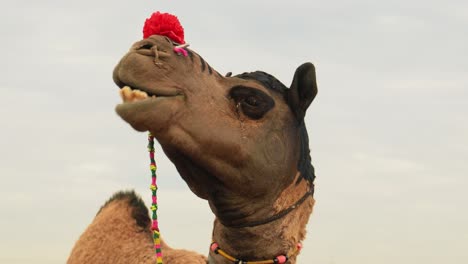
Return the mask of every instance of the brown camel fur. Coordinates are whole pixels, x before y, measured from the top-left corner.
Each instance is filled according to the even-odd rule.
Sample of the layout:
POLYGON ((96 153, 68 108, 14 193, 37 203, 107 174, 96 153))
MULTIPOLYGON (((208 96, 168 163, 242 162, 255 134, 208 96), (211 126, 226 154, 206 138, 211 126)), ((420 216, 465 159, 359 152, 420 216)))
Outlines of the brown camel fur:
MULTIPOLYGON (((305 112, 315 97, 317 90, 314 66, 310 63, 303 64, 296 70, 292 84, 289 89, 272 76, 263 72, 244 73, 236 76, 222 76, 208 65, 202 57, 187 48, 189 57, 179 56, 172 51, 176 43, 163 36, 154 35, 135 44, 114 69, 114 80, 121 89, 122 103, 117 106, 116 112, 137 131, 150 131, 156 138, 169 158, 175 165, 181 176, 196 195, 207 200, 216 217, 212 237, 227 254, 244 261, 271 260, 281 254, 289 256, 288 264, 296 263, 295 249, 298 242, 304 240, 306 226, 314 204, 313 194, 315 177, 309 154, 308 137, 304 121, 305 112)), ((120 199, 114 199, 104 207, 76 244, 68 263, 146 263, 147 256, 152 254, 147 224, 138 226, 139 218, 130 216, 130 207, 120 199), (106 230, 108 221, 117 221, 121 239, 109 239, 118 231, 106 230), (132 249, 130 254, 127 250, 113 250, 117 248, 132 249), (99 246, 104 239, 107 247, 99 246)), ((195 253, 170 249, 166 246, 163 250, 165 264, 198 263, 206 261, 195 253)), ((210 250, 207 263, 225 264, 233 262, 210 250)))
MULTIPOLYGON (((148 216, 148 210, 142 200, 133 192, 120 192, 115 194, 99 211, 93 222, 88 227, 75 245, 67 263, 72 264, 124 263, 147 264, 155 264, 155 259, 153 249, 153 242, 150 227, 150 220, 148 216)), ((162 246, 164 251, 164 259, 166 263, 182 264, 187 263, 206 263, 206 258, 199 254, 189 251, 172 249, 163 242, 162 246)))

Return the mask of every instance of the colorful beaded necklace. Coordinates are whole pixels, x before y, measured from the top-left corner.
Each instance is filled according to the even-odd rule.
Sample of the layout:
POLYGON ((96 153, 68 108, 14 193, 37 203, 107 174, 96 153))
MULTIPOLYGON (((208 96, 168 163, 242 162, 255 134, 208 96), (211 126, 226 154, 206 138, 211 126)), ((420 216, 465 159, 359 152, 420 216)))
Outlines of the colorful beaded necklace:
POLYGON ((151 207, 152 215, 152 222, 151 229, 153 233, 153 237, 155 253, 157 262, 157 264, 162 264, 162 257, 161 244, 160 233, 157 214, 158 205, 157 204, 157 191, 158 187, 156 183, 157 176, 156 174, 157 164, 156 166, 154 151, 155 153, 154 144, 154 137, 150 132, 148 135, 148 148, 150 159, 150 166, 152 182, 151 183, 150 188, 152 192, 152 203, 151 207))
POLYGON ((235 264, 282 264, 286 263, 289 259, 290 257, 298 255, 302 248, 302 244, 301 243, 297 243, 296 247, 290 255, 279 255, 271 259, 266 260, 248 261, 233 257, 224 251, 219 247, 218 243, 214 242, 210 245, 210 250, 214 253, 221 256, 235 264))

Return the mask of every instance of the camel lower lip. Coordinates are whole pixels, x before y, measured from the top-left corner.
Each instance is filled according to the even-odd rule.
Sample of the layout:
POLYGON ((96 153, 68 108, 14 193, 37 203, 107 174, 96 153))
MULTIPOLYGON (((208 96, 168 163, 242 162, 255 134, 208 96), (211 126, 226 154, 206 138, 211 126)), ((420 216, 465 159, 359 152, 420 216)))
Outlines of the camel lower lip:
POLYGON ((178 96, 153 96, 142 99, 135 100, 131 101, 124 101, 121 103, 117 104, 116 109, 119 114, 123 113, 136 112, 145 111, 149 109, 151 109, 156 105, 163 101, 175 99, 179 97, 181 97, 181 95, 176 95, 178 96))
POLYGON ((148 97, 148 98, 141 100, 129 102, 124 102, 117 104, 115 109, 120 116, 125 116, 129 115, 130 116, 136 113, 148 111, 149 109, 153 109, 153 107, 159 103, 158 101, 164 100, 168 98, 162 97, 148 97))

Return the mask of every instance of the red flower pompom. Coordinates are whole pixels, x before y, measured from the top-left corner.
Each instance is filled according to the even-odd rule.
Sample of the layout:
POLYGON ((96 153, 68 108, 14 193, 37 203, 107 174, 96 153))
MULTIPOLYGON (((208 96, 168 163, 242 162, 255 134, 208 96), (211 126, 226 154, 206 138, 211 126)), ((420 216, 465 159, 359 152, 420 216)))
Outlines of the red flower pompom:
POLYGON ((168 13, 164 13, 156 12, 151 15, 151 17, 146 20, 143 29, 143 36, 145 39, 153 35, 160 35, 168 37, 175 42, 181 44, 185 44, 184 37, 184 30, 179 21, 177 17, 168 13))

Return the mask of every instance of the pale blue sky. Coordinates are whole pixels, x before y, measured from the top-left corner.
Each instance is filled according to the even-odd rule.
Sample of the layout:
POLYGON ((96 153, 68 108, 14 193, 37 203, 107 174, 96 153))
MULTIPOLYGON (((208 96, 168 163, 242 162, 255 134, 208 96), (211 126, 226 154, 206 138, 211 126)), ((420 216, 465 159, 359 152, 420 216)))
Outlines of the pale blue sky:
MULTIPOLYGON (((0 3, 1 69, 0 88, 3 98, 0 108, 1 131, 0 166, 0 263, 19 264, 27 263, 48 264, 64 263, 74 243, 106 199, 117 190, 134 188, 149 202, 146 135, 132 131, 114 112, 114 107, 120 100, 111 76, 113 67, 134 41, 140 39, 143 22, 153 11, 159 10, 177 15, 185 28, 187 42, 221 73, 265 70, 289 85, 294 71, 302 62, 311 61, 316 65, 319 93, 306 118, 309 130, 313 161, 317 171, 315 211, 308 226, 308 235, 299 262, 329 264, 413 264, 468 263, 468 257, 468 178, 468 1, 364 1, 213 1, 109 1, 23 1, 19 0, 0 3)), ((207 204, 193 195, 178 176, 174 167, 158 150, 161 230, 171 245, 207 253, 213 217, 207 204)))

